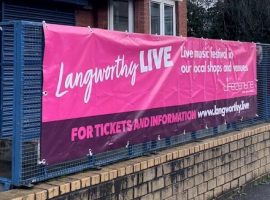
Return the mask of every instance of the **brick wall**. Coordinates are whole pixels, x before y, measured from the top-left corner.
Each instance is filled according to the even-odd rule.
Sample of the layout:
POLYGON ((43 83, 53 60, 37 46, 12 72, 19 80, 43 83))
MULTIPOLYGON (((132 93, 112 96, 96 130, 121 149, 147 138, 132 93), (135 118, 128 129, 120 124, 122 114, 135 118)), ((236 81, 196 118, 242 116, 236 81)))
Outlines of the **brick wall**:
MULTIPOLYGON (((76 25, 81 26, 88 26, 106 29, 108 29, 108 1, 102 0, 97 1, 93 1, 93 8, 90 10, 76 10, 76 25)), ((150 33, 150 0, 134 0, 134 32, 141 33, 150 33)), ((176 31, 177 35, 187 36, 187 11, 186 0, 176 2, 176 31)))
POLYGON ((193 144, 188 148, 184 147, 164 152, 160 155, 146 161, 143 159, 139 163, 132 166, 134 172, 128 171, 128 175, 121 176, 109 181, 109 175, 106 182, 98 183, 104 179, 102 172, 97 185, 90 187, 77 193, 66 195, 75 199, 79 196, 84 198, 89 197, 92 199, 130 199, 153 200, 163 199, 170 200, 187 199, 198 200, 211 199, 238 187, 245 185, 248 182, 270 172, 270 134, 269 130, 270 126, 266 126, 255 129, 247 130, 237 134, 235 133, 199 144, 193 144))
POLYGON ((75 17, 76 15, 76 26, 82 26, 84 27, 89 26, 94 27, 94 15, 93 10, 76 10, 75 17))
POLYGON ((94 4, 95 18, 95 27, 104 29, 108 29, 108 1, 104 0, 99 0, 94 4))
POLYGON ((177 35, 187 36, 187 3, 186 1, 188 0, 184 0, 176 2, 176 17, 177 21, 176 26, 176 31, 177 35))
POLYGON ((141 33, 149 33, 150 31, 150 27, 149 22, 150 24, 150 19, 149 15, 150 15, 149 5, 150 1, 148 0, 136 0, 134 3, 134 17, 135 15, 134 24, 134 32, 141 33))
POLYGON ((170 200, 209 200, 227 193, 228 192, 244 185, 251 181, 270 173, 270 124, 265 124, 247 129, 240 132, 235 132, 210 139, 205 140, 199 143, 193 143, 163 151, 156 155, 149 157, 143 157, 118 163, 104 167, 99 171, 95 171, 91 170, 66 177, 57 179, 36 185, 32 190, 12 190, 1 194, 2 199, 26 199, 33 200, 53 198, 57 200, 77 199, 84 200, 128 199, 147 200, 157 200, 161 199, 170 200))
POLYGON ((75 14, 76 20, 76 25, 79 26, 89 26, 97 28, 106 29, 108 29, 108 1, 106 0, 101 0, 97 1, 93 1, 92 4, 92 8, 90 9, 85 10, 81 9, 77 9, 75 14))

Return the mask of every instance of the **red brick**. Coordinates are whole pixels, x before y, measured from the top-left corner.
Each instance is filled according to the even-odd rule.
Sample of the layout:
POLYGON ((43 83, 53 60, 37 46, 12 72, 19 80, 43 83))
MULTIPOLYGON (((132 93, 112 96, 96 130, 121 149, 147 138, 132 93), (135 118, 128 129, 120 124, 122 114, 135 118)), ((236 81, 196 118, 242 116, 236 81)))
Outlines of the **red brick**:
POLYGON ((187 36, 187 1, 185 0, 181 1, 176 2, 176 34, 180 36, 180 35, 185 36, 187 36))
POLYGON ((149 14, 150 16, 150 10, 149 12, 150 7, 150 5, 149 7, 150 1, 148 0, 135 0, 134 3, 134 32, 141 33, 149 33, 150 29, 150 24, 149 26, 150 19, 149 14))
POLYGON ((93 11, 91 10, 76 10, 76 26, 84 26, 84 27, 88 26, 93 27, 94 25, 94 20, 93 11))

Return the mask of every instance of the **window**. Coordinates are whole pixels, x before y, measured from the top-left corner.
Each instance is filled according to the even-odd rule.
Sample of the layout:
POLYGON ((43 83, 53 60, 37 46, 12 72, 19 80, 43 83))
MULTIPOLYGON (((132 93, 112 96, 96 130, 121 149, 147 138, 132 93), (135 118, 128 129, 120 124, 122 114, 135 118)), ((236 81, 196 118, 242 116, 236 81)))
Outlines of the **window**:
POLYGON ((176 24, 175 21, 175 2, 171 0, 155 0, 151 2, 150 10, 151 16, 151 25, 150 30, 152 34, 167 35, 175 35, 176 24))
POLYGON ((133 1, 131 0, 110 0, 109 11, 109 29, 114 30, 122 31, 126 31, 133 32, 134 28, 134 20, 133 5, 133 1))
POLYGON ((154 34, 159 34, 161 33, 160 28, 161 28, 160 23, 161 20, 160 5, 161 4, 157 3, 152 2, 151 5, 151 33, 154 34))

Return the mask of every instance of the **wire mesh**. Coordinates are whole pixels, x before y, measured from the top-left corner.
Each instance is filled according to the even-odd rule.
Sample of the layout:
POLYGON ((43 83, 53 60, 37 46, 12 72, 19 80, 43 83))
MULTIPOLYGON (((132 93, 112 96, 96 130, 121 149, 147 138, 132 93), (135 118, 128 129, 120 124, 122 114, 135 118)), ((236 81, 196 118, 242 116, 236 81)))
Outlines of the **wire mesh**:
POLYGON ((1 48, 2 55, 1 60, 1 103, 2 109, 1 118, 1 133, 0 138, 6 138, 12 141, 13 160, 12 161, 12 184, 17 185, 27 185, 55 177, 81 171, 87 169, 105 165, 118 161, 132 158, 154 152, 163 149, 206 137, 213 136, 268 121, 270 117, 269 99, 270 91, 270 45, 264 44, 257 44, 257 48, 261 48, 262 53, 258 60, 257 74, 258 84, 258 115, 256 118, 231 124, 226 124, 190 133, 186 133, 182 132, 175 136, 168 138, 159 139, 142 144, 132 145, 119 149, 106 152, 89 157, 85 156, 85 158, 71 161, 52 166, 46 166, 39 164, 41 124, 42 74, 42 66, 44 43, 42 26, 40 23, 24 22, 11 22, 7 23, 2 23, 1 48), (19 102, 18 106, 15 102, 19 102))

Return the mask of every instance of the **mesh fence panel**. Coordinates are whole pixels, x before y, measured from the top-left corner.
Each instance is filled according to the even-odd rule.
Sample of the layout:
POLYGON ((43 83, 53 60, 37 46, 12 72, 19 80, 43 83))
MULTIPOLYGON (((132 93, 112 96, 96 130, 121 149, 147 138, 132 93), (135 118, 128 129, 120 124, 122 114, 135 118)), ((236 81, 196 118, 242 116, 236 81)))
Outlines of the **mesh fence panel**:
POLYGON ((2 29, 1 42, 2 54, 1 61, 1 104, 2 108, 1 121, 1 133, 0 138, 5 138, 12 141, 12 152, 13 156, 12 165, 12 181, 14 185, 27 185, 47 179, 72 173, 122 160, 128 159, 139 156, 159 150, 203 138, 220 134, 250 126, 256 124, 265 122, 269 120, 270 73, 270 46, 265 44, 256 44, 262 53, 258 60, 257 74, 258 84, 258 115, 256 118, 231 124, 227 124, 190 133, 179 132, 176 136, 136 145, 132 145, 119 149, 103 153, 82 159, 75 160, 52 166, 45 166, 39 163, 41 124, 42 72, 42 67, 44 43, 42 26, 40 23, 24 22, 11 22, 1 24, 2 29))

